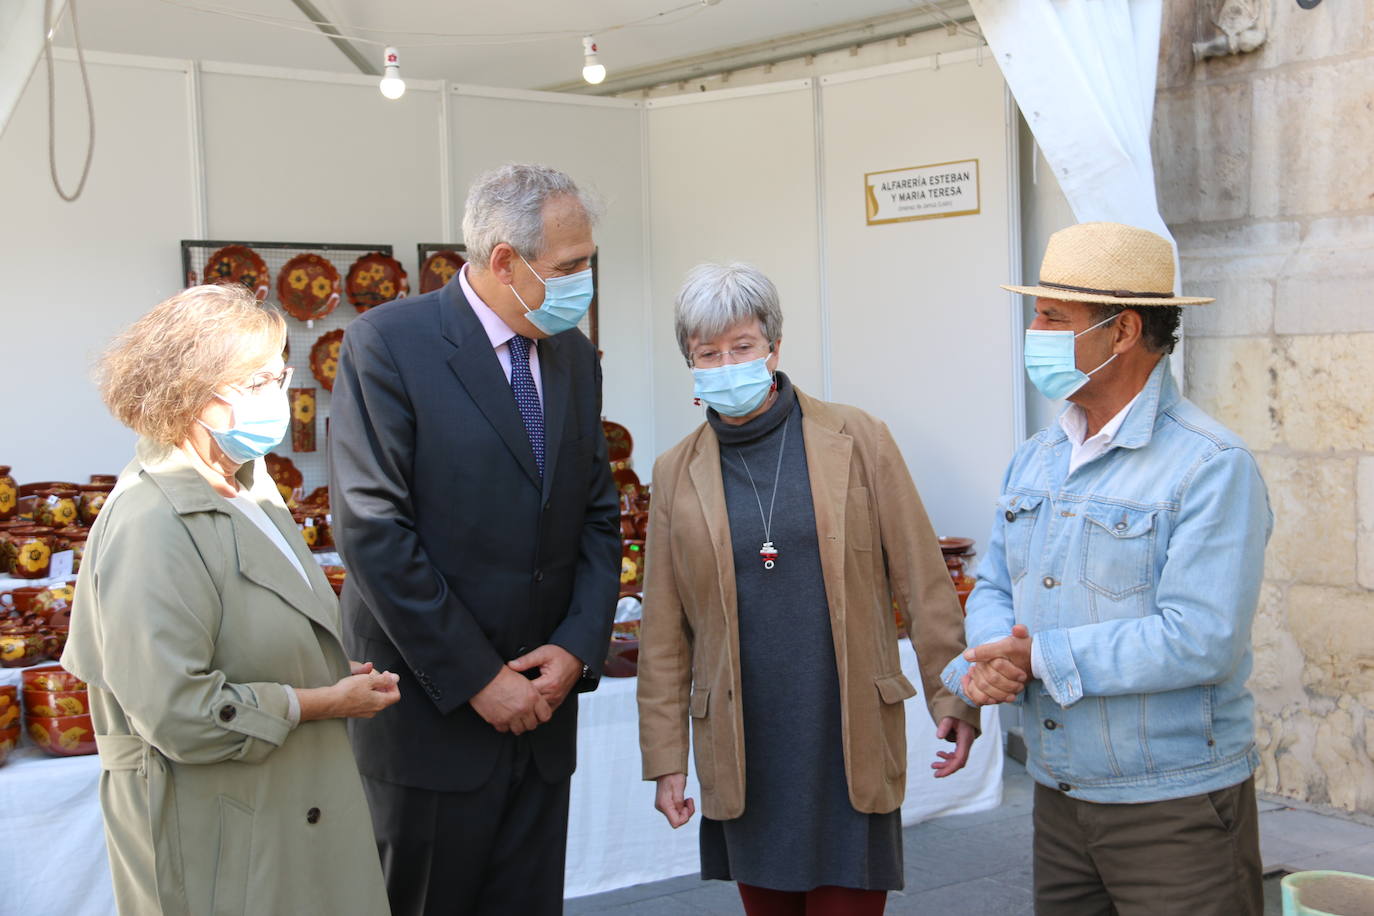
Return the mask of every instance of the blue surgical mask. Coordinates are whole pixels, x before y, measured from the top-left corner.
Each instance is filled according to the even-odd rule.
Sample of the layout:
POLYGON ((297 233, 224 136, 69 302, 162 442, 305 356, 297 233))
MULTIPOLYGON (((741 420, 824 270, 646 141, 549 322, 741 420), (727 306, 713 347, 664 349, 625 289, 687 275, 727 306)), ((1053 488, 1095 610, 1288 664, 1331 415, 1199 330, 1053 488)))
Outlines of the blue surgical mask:
POLYGON ((522 255, 518 255, 534 275, 545 287, 545 297, 542 305, 537 309, 530 309, 513 285, 511 289, 526 310, 526 318, 538 329, 551 336, 575 328, 589 309, 594 293, 592 272, 590 268, 574 274, 544 280, 529 264, 522 255))
POLYGON ((217 394, 216 396, 230 405, 233 411, 233 426, 224 430, 217 430, 200 421, 230 461, 242 464, 261 458, 281 443, 290 426, 290 408, 286 391, 274 385, 269 390, 256 394, 237 392, 233 398, 217 394))
POLYGON ((1068 331, 1026 330, 1024 360, 1027 373, 1034 386, 1046 397, 1052 400, 1068 397, 1086 384, 1091 376, 1116 358, 1116 353, 1088 374, 1076 368, 1075 340, 1119 317, 1114 315, 1078 334, 1068 331))
POLYGON ((745 416, 755 410, 763 403, 774 384, 772 373, 767 369, 767 356, 744 363, 730 363, 712 368, 692 368, 695 396, 721 415, 733 417, 745 416))

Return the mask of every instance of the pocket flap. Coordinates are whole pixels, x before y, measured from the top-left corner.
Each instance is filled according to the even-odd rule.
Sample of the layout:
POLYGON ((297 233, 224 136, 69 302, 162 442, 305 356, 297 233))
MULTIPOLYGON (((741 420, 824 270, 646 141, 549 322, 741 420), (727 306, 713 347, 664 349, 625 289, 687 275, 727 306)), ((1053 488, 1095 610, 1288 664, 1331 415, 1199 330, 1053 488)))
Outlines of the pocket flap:
POLYGON ((710 691, 710 687, 693 687, 690 700, 690 709, 689 713, 691 718, 705 718, 708 712, 710 691))
POLYGON ((1010 493, 1003 496, 999 501, 999 509, 1004 513, 1010 513, 1014 515, 1032 514, 1037 511, 1045 499, 1045 495, 1030 495, 1022 493, 1010 493))
POLYGON ((1117 538, 1130 538, 1139 537, 1149 533, 1155 526, 1156 512, 1131 509, 1120 507, 1098 506, 1084 511, 1085 519, 1117 538))
POLYGON ((896 704, 916 695, 917 691, 907 677, 901 673, 886 675, 875 676, 875 682, 883 703, 888 704, 896 704))

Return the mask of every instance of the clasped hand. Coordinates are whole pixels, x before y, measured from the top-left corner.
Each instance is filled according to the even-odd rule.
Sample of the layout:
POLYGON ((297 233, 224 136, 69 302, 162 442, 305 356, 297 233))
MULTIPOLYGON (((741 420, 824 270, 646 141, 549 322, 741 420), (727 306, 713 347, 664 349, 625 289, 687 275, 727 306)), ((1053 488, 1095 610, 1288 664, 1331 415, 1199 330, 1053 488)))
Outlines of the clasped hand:
POLYGON ((570 692, 581 675, 582 663, 571 653, 559 646, 550 644, 541 646, 503 666, 493 680, 469 700, 473 709, 498 731, 522 734, 548 721, 570 692), (537 669, 540 675, 532 681, 522 672, 537 669))
POLYGON ((1011 636, 967 649, 962 657, 973 663, 961 682, 964 693, 979 706, 1013 701, 1022 691, 1032 675, 1031 654, 1032 639, 1027 628, 1020 624, 1013 626, 1011 636))

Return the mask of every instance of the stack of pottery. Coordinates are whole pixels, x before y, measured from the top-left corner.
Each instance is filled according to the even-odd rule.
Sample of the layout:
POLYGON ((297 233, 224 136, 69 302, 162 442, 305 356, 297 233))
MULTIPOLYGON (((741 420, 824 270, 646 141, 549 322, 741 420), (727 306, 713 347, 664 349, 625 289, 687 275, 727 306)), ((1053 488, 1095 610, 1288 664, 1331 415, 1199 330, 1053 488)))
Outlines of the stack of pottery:
POLYGON ((24 726, 31 738, 40 748, 55 756, 73 756, 93 754, 96 750, 95 735, 89 712, 89 698, 86 684, 59 666, 54 665, 24 671, 24 726))
POLYGON ((71 585, 60 585, 47 588, 36 586, 18 586, 0 594, 0 667, 27 667, 46 660, 59 659, 67 641, 71 605, 75 592, 71 585))
POLYGON ((41 579, 51 577, 53 554, 72 550, 72 573, 79 571, 89 530, 115 485, 114 475, 92 475, 90 484, 47 482, 15 487, 6 467, 0 468, 0 515, 0 572, 20 578, 41 579))
POLYGON ((17 687, 10 685, 0 686, 0 764, 4 763, 10 753, 19 742, 20 734, 20 708, 17 687))
POLYGON ((972 548, 975 541, 969 538, 939 537, 940 547, 960 601, 962 609, 965 605, 968 597, 975 585, 975 580, 971 574, 969 563, 976 554, 972 548))

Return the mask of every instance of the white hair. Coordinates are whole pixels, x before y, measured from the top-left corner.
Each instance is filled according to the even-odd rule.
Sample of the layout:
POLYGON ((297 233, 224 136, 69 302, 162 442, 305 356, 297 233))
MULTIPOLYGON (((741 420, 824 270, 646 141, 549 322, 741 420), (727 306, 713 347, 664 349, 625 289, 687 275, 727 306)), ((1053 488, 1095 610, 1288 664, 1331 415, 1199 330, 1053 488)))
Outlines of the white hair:
POLYGON ((689 341, 694 338, 699 341, 712 340, 742 320, 757 319, 762 325, 764 334, 770 346, 781 337, 783 320, 777 289, 770 279, 755 267, 741 263, 723 264, 705 263, 690 270, 676 299, 674 313, 676 336, 681 352, 690 364, 689 341))
POLYGON ((468 192, 462 226, 468 261, 477 269, 486 270, 494 247, 504 242, 531 261, 544 253, 543 208, 550 199, 566 195, 575 197, 593 226, 602 214, 599 202, 578 187, 567 174, 545 166, 529 164, 508 164, 484 173, 475 180, 468 192))

